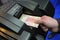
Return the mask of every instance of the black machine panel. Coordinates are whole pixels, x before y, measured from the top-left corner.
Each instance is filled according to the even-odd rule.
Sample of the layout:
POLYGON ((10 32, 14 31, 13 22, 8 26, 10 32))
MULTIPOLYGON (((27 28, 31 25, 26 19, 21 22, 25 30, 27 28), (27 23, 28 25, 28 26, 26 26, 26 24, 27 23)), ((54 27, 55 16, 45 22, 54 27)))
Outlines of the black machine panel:
MULTIPOLYGON (((53 14, 54 14, 54 8, 48 0, 6 0, 6 1, 4 1, 2 0, 1 2, 1 6, 0 6, 0 26, 2 26, 2 27, 0 27, 0 36, 2 36, 2 38, 7 39, 7 40, 41 40, 39 38, 41 38, 41 37, 46 35, 45 32, 41 31, 42 29, 38 27, 38 28, 35 28, 31 26, 26 25, 23 21, 20 20, 21 17, 22 16, 22 14, 27 14, 32 16, 34 15, 34 16, 39 16, 39 17, 44 15, 47 15, 53 17, 53 14), (3 27, 2 25, 4 25, 3 27), (37 34, 39 34, 39 36, 37 34), (1 25, 1 24, 3 24, 1 25), (40 31, 38 32, 38 31, 40 31), (2 1, 3 1, 3 2, 2 1), (3 4, 3 5, 2 5, 3 4)), ((44 38, 43 39, 44 39, 44 38)))

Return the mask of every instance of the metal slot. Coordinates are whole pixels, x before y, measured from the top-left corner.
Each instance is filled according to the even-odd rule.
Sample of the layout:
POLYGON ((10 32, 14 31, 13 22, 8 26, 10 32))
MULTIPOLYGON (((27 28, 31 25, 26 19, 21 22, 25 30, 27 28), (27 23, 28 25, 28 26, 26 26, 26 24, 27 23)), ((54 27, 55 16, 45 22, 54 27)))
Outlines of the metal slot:
POLYGON ((21 10, 22 8, 20 5, 16 4, 6 13, 13 15, 16 13, 18 14, 21 10))
MULTIPOLYGON (((12 32, 5 29, 1 27, 0 26, 0 31, 1 31, 6 34, 18 40, 28 40, 30 37, 30 33, 25 31, 23 31, 21 35, 18 35, 12 32)), ((1 35, 4 37, 6 36, 2 35, 3 34, 1 33, 0 33, 0 35, 1 35)))
POLYGON ((0 31, 0 36, 1 36, 7 39, 8 40, 14 40, 14 39, 6 35, 1 32, 0 31))
POLYGON ((1 14, 0 16, 4 18, 8 21, 16 25, 18 26, 16 27, 23 28, 21 27, 25 24, 23 22, 9 14, 1 14))
POLYGON ((0 13, 1 11, 5 13, 15 4, 17 3, 13 1, 9 1, 9 2, 3 4, 0 8, 0 13))
POLYGON ((39 5, 39 9, 45 10, 46 5, 47 7, 48 1, 49 0, 32 0, 38 3, 39 5))
POLYGON ((4 24, 5 26, 17 33, 19 32, 21 28, 20 28, 17 26, 8 21, 3 18, 0 17, 1 21, 0 19, 0 23, 4 24))
MULTIPOLYGON (((18 39, 19 35, 16 34, 12 32, 1 27, 0 26, 0 31, 7 35, 13 38, 18 39)), ((3 35, 1 32, 2 37, 3 35)), ((4 37, 5 37, 5 36, 4 35, 4 37)))
POLYGON ((23 31, 23 32, 20 37, 20 38, 17 39, 19 40, 29 40, 29 39, 31 35, 29 32, 23 31))
POLYGON ((16 0, 19 4, 33 11, 35 10, 35 9, 38 5, 39 4, 35 2, 30 0, 25 0, 27 1, 23 0, 16 0))

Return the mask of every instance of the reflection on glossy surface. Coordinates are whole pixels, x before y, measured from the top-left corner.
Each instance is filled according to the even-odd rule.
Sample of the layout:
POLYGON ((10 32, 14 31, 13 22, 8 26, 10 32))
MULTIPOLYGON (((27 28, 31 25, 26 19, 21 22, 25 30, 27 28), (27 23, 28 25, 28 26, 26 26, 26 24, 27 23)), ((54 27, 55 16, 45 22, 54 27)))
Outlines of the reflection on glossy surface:
POLYGON ((0 26, 0 31, 6 32, 6 30, 1 27, 0 26))

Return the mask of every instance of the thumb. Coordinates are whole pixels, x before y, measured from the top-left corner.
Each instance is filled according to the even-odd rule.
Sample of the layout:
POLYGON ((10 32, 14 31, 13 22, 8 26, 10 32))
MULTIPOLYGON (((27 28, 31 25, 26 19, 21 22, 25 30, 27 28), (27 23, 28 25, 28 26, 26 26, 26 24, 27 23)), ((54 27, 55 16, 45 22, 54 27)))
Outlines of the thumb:
POLYGON ((42 24, 42 19, 38 19, 35 23, 40 24, 42 24))

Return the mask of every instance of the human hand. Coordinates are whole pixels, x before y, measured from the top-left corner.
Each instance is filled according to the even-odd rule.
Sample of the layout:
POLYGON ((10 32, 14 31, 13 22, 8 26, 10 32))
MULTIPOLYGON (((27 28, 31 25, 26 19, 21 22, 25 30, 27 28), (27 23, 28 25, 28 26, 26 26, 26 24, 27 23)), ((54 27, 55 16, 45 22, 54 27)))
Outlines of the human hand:
POLYGON ((58 24, 57 20, 52 18, 48 16, 42 16, 40 20, 37 21, 37 23, 43 25, 41 27, 43 28, 44 27, 51 30, 53 32, 57 32, 58 30, 58 24))

